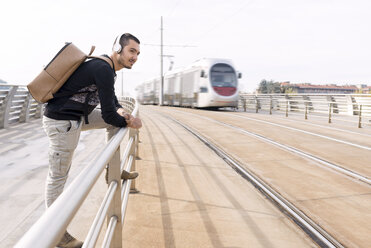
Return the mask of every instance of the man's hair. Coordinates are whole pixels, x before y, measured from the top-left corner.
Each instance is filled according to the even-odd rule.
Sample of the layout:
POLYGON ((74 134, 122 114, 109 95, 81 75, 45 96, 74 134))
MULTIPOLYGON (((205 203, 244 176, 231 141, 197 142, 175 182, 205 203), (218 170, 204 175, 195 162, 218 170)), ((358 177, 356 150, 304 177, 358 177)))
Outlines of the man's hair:
POLYGON ((133 40, 139 44, 140 44, 140 42, 138 38, 137 38, 133 35, 129 33, 125 33, 121 36, 120 43, 121 47, 122 45, 122 50, 127 44, 128 46, 129 40, 133 40))

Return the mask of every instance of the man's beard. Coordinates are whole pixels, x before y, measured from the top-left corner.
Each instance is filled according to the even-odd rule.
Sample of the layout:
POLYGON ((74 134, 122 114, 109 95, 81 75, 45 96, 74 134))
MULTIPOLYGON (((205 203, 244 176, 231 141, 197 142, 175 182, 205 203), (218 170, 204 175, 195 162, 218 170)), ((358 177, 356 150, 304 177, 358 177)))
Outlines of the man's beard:
POLYGON ((121 59, 124 55, 123 53, 121 54, 120 55, 118 61, 118 62, 122 67, 123 65, 123 68, 130 69, 133 67, 130 65, 125 65, 124 61, 125 60, 121 59))

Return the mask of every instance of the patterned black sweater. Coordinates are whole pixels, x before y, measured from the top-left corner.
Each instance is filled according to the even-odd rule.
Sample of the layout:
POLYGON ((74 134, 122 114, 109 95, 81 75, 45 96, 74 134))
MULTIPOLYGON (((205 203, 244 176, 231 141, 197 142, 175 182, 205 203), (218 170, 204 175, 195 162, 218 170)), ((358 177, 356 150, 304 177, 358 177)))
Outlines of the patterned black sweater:
POLYGON ((115 92, 114 86, 116 75, 115 70, 106 62, 100 59, 92 59, 82 64, 70 77, 56 94, 56 97, 48 101, 47 106, 46 104, 44 115, 50 118, 58 120, 80 120, 81 116, 85 116, 85 121, 87 121, 87 115, 91 113, 96 106, 100 103, 101 107, 102 117, 106 123, 110 124, 117 127, 125 127, 127 124, 124 118, 116 112, 118 108, 122 107, 118 102, 115 92))

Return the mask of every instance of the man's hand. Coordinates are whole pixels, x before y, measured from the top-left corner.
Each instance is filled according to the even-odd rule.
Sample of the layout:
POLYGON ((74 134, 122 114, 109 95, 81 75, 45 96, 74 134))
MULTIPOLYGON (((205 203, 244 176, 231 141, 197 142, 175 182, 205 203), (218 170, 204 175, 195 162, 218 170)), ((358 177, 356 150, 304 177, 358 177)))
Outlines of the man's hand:
POLYGON ((127 123, 127 125, 128 127, 138 129, 142 127, 142 123, 140 119, 135 117, 128 113, 127 114, 123 108, 119 108, 117 111, 117 113, 124 117, 127 123))
POLYGON ((125 117, 127 124, 128 127, 138 129, 142 127, 142 123, 140 119, 132 116, 133 115, 128 115, 130 116, 127 120, 125 117))

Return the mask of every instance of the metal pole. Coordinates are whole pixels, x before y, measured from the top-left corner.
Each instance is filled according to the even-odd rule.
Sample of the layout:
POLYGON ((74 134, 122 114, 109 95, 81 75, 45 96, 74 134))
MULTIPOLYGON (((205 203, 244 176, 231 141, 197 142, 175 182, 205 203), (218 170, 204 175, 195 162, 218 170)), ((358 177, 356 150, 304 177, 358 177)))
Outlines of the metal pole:
POLYGON ((288 108, 289 102, 287 99, 286 104, 286 117, 288 117, 288 108))
POLYGON ((360 105, 359 108, 359 121, 358 128, 361 128, 362 126, 362 122, 361 124, 362 120, 361 116, 362 114, 362 105, 360 105))
POLYGON ((329 108, 329 118, 328 123, 331 123, 331 113, 332 107, 332 103, 330 103, 329 108))
POLYGON ((19 118, 19 122, 28 122, 29 120, 29 114, 30 110, 31 102, 32 97, 28 91, 26 94, 26 97, 23 104, 21 112, 19 118))
POLYGON ((273 105, 272 100, 273 102, 272 97, 271 95, 270 97, 270 110, 269 114, 272 115, 272 109, 273 105))
POLYGON ((19 86, 11 86, 8 93, 3 100, 1 105, 0 106, 0 128, 7 128, 9 124, 9 117, 12 104, 12 101, 17 91, 18 87, 19 86))
POLYGON ((124 96, 123 89, 123 70, 121 70, 121 96, 123 97, 124 96))
POLYGON ((163 18, 161 15, 161 56, 160 54, 161 60, 161 67, 160 88, 159 105, 163 105, 163 18))
MULTIPOLYGON (((133 156, 133 161, 131 167, 131 171, 134 171, 136 166, 135 160, 136 162, 136 157, 137 141, 137 135, 138 131, 135 129, 130 128, 129 133, 129 138, 133 137, 133 143, 130 149, 129 154, 129 155, 133 156)), ((132 180, 130 190, 130 192, 134 193, 138 192, 138 191, 135 186, 135 180, 132 180)))

